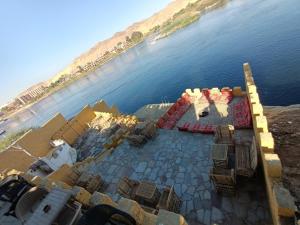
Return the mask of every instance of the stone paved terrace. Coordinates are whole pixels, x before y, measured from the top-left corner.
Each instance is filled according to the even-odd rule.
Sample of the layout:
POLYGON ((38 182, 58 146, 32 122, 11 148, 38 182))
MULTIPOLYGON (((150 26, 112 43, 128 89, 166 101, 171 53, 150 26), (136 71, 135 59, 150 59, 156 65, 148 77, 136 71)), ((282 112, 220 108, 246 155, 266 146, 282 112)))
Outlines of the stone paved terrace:
POLYGON ((234 105, 240 101, 242 99, 239 97, 234 97, 232 101, 228 104, 212 103, 211 104, 207 103, 202 103, 197 100, 192 104, 190 108, 183 116, 178 122, 177 125, 181 125, 185 123, 186 122, 194 123, 199 122, 202 124, 224 125, 229 124, 233 124, 233 115, 232 111, 233 105, 234 105), (204 112, 202 111, 206 111, 209 112, 208 116, 204 117, 199 117, 199 113, 204 112))
MULTIPOLYGON (((117 183, 121 177, 127 176, 133 179, 150 181, 155 182, 160 189, 165 185, 174 185, 176 192, 180 197, 183 202, 181 209, 181 214, 184 215, 190 225, 197 224, 228 224, 237 225, 272 224, 269 212, 264 182, 260 170, 252 180, 243 181, 239 182, 238 192, 235 197, 217 195, 212 184, 209 179, 209 171, 212 166, 212 162, 210 158, 210 147, 213 142, 213 136, 211 135, 184 133, 176 130, 159 130, 159 134, 154 140, 149 142, 141 148, 135 148, 130 146, 126 141, 115 149, 113 153, 105 158, 97 164, 92 166, 89 170, 95 173, 100 174, 107 184, 109 184, 103 192, 111 196, 115 201, 121 197, 116 193, 117 183)), ((236 132, 240 135, 251 137, 252 130, 236 132)))

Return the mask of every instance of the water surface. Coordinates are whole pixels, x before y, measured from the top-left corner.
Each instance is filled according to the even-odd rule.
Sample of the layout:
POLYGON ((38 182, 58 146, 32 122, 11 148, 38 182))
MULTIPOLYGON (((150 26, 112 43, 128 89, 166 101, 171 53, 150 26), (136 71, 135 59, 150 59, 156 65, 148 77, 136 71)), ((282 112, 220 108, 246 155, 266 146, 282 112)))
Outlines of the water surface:
POLYGON ((59 111, 67 118, 71 117, 87 104, 94 104, 98 99, 103 99, 109 104, 115 104, 123 113, 132 113, 145 104, 165 102, 172 102, 177 99, 186 88, 236 86, 244 86, 242 66, 243 62, 250 62, 263 105, 287 105, 300 103, 300 96, 299 92, 300 84, 300 0, 283 1, 277 0, 233 0, 223 7, 206 14, 198 21, 188 27, 177 32, 167 38, 155 42, 148 40, 121 55, 89 75, 34 105, 6 123, 3 128, 11 131, 24 126, 35 126, 45 122, 59 111))

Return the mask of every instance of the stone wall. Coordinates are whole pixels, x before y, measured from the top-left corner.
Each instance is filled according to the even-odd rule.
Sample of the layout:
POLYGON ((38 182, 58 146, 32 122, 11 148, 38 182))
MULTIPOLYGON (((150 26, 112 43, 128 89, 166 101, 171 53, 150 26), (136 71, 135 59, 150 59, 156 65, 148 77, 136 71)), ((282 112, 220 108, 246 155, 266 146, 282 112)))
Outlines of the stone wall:
POLYGON ((245 81, 247 96, 249 100, 252 117, 253 124, 253 128, 258 146, 264 173, 270 208, 272 216, 273 222, 276 225, 280 224, 280 216, 286 217, 290 217, 294 216, 295 210, 293 199, 288 191, 283 187, 281 179, 282 179, 281 175, 282 167, 281 162, 278 156, 274 151, 274 140, 272 134, 268 129, 268 123, 263 111, 263 108, 259 96, 257 92, 257 88, 255 84, 250 66, 247 62, 243 65, 244 71, 245 81))

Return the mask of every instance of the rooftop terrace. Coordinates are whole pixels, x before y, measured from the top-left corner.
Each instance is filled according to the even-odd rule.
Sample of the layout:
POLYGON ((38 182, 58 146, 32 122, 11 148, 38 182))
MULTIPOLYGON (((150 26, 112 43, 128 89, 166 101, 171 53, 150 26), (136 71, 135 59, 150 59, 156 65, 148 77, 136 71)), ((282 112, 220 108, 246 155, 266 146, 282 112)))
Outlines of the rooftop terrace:
MULTIPOLYGON (((219 88, 187 90, 175 104, 160 104, 144 106, 133 115, 121 115, 115 107, 108 107, 104 101, 97 102, 93 107, 87 106, 71 120, 66 120, 60 113, 44 125, 27 133, 1 154, 1 178, 7 176, 9 169, 18 169, 26 181, 35 186, 43 187, 48 191, 56 187, 71 190, 73 198, 88 208, 100 204, 108 204, 130 214, 140 224, 146 225, 163 224, 180 225, 193 224, 242 224, 289 224, 295 215, 295 207, 293 198, 283 186, 281 178, 282 165, 278 155, 274 153, 274 140, 268 128, 268 123, 263 111, 249 65, 244 63, 246 91, 242 92, 241 87, 217 89, 219 88), (173 207, 168 213, 169 208, 160 208, 159 204, 155 203, 155 210, 150 213, 142 202, 131 196, 123 198, 118 194, 118 183, 125 176, 133 180, 152 182, 160 191, 167 186, 173 186, 182 203, 179 213, 173 207), (77 150, 77 162, 73 165, 63 164, 60 168, 49 173, 43 177, 35 176, 27 171, 36 158, 55 153, 51 141, 60 139, 77 150), (226 165, 217 163, 212 158, 213 145, 221 143, 226 156, 226 165), (211 173, 211 169, 224 166, 231 175, 211 173), (217 193, 215 174, 225 180, 229 179, 233 184, 219 182, 219 188, 217 193), (234 195, 227 195, 218 191, 228 188, 238 189, 234 195), (149 138, 144 132, 147 126, 148 123, 158 133, 152 132, 149 138), (135 147, 133 135, 145 138, 135 147), (224 143, 219 141, 222 135, 229 137, 224 143), (86 182, 97 183, 94 190, 86 182), (247 169, 239 173, 241 168, 251 169, 249 176, 247 169), (290 220, 287 223, 282 218, 290 220), (156 122, 142 122, 143 120, 156 122), (105 185, 101 186, 103 180, 105 185)), ((0 216, 0 224, 6 218, 0 216)))
MULTIPOLYGON (((117 201, 121 197, 116 193, 117 183, 121 177, 127 176, 133 179, 151 181, 161 188, 166 185, 174 185, 177 193, 183 202, 180 212, 187 220, 188 224, 211 224, 216 221, 219 224, 271 224, 271 221, 261 171, 253 178, 249 180, 242 181, 239 186, 237 195, 235 197, 218 195, 209 179, 209 171, 212 166, 211 155, 211 146, 213 139, 213 135, 183 133, 175 130, 160 130, 158 135, 155 140, 149 142, 141 148, 135 148, 130 146, 125 142, 116 148, 111 155, 105 157, 101 163, 91 166, 90 171, 100 174, 109 185, 103 192, 111 196, 113 200, 117 201)), ((252 134, 251 130, 243 132, 250 138, 252 134)))

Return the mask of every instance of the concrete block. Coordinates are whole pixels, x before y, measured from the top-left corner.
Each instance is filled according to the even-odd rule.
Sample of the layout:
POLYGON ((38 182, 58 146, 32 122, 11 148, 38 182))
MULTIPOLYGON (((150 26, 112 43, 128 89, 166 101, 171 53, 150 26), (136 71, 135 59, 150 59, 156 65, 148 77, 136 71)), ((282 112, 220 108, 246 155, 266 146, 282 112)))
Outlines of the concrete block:
POLYGON ((89 205, 90 201, 91 195, 88 191, 83 188, 78 186, 74 186, 72 190, 74 198, 78 201, 84 205, 89 205))
POLYGON ((246 91, 248 92, 249 89, 247 88, 250 86, 255 85, 255 83, 253 77, 247 77, 249 78, 245 78, 245 83, 246 91))
POLYGON ((243 96, 243 92, 241 87, 234 87, 233 90, 233 96, 238 97, 243 96))
POLYGON ((191 89, 186 89, 185 92, 186 93, 190 95, 191 96, 193 96, 193 93, 191 89))
POLYGON ((259 142, 259 144, 262 151, 266 153, 273 153, 274 151, 274 140, 272 134, 270 132, 266 133, 265 132, 263 133, 259 133, 259 138, 258 136, 259 142))
POLYGON ((211 89, 210 92, 211 95, 220 95, 220 91, 219 88, 215 87, 211 89))
POLYGON ((277 208, 278 208, 278 215, 285 217, 294 217, 296 209, 295 202, 294 198, 292 197, 290 193, 287 189, 283 187, 282 183, 275 183, 273 187, 273 192, 277 208))
POLYGON ((253 93, 249 94, 249 99, 250 103, 260 103, 260 99, 258 93, 254 92, 256 93, 253 93))
POLYGON ((89 205, 91 206, 95 206, 101 204, 105 204, 115 207, 117 207, 117 204, 107 195, 102 193, 96 192, 94 192, 91 197, 90 200, 89 205))
POLYGON ((159 210, 159 212, 157 218, 157 223, 155 224, 160 224, 177 225, 188 225, 188 224, 185 220, 183 216, 180 215, 169 211, 163 210, 159 210))
POLYGON ((257 88, 255 84, 254 83, 253 81, 250 85, 250 83, 247 83, 247 89, 249 94, 257 93, 257 88))
POLYGON ((124 198, 121 198, 118 203, 118 208, 123 211, 124 211, 129 214, 136 220, 137 224, 144 224, 145 218, 145 212, 137 202, 135 201, 124 198))
POLYGON ((250 63, 245 63, 244 62, 243 67, 245 78, 252 77, 252 73, 251 68, 249 64, 250 63))
POLYGON ((268 131, 268 125, 267 118, 265 116, 261 115, 254 117, 254 128, 255 128, 257 133, 265 132, 266 134, 268 131))
POLYGON ((221 89, 221 93, 223 91, 231 91, 233 90, 229 87, 224 87, 221 89))
POLYGON ((263 108, 261 104, 259 103, 253 103, 255 104, 251 104, 251 107, 252 113, 254 117, 257 116, 263 115, 263 108))
POLYGON ((45 189, 50 192, 53 188, 58 187, 60 187, 60 185, 59 185, 54 181, 50 179, 46 178, 48 177, 43 177, 41 180, 41 182, 39 186, 45 189))
POLYGON ((196 88, 192 91, 194 91, 194 95, 198 98, 200 98, 202 95, 201 90, 198 88, 196 88))
POLYGON ((282 173, 282 167, 280 159, 278 156, 278 154, 266 153, 264 154, 263 155, 264 159, 266 164, 267 170, 269 176, 275 178, 280 178, 282 173))

